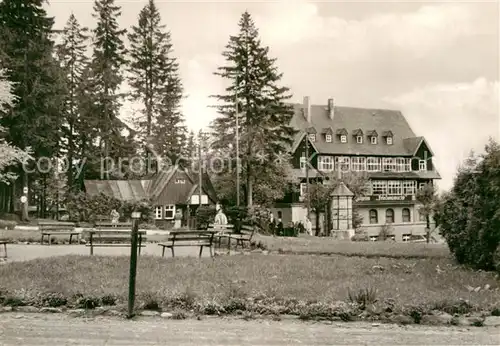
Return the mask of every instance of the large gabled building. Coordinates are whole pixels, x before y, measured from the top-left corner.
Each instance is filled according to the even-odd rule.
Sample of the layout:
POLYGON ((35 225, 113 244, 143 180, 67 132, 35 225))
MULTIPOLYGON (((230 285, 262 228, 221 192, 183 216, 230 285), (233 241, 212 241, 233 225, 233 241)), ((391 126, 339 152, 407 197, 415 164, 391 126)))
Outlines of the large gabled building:
MULTIPOLYGON (((299 193, 293 193, 277 203, 275 212, 286 222, 296 222, 305 220, 306 210, 303 199, 306 189, 306 139, 309 155, 315 154, 311 161, 312 168, 308 170, 309 181, 322 180, 334 170, 365 172, 369 178, 368 193, 356 201, 355 206, 363 220, 362 226, 368 233, 372 240, 376 240, 382 226, 390 223, 395 239, 399 241, 406 241, 412 235, 425 234, 425 218, 419 212, 419 206, 415 198, 416 192, 422 185, 441 178, 433 164, 434 154, 425 138, 416 135, 401 112, 394 110, 370 109, 335 106, 333 99, 329 99, 325 105, 312 105, 306 96, 302 104, 294 104, 295 112, 291 123, 297 132, 292 150, 293 180, 300 185, 299 193)), ((311 219, 316 216, 311 212, 311 219)), ((313 225, 317 224, 312 220, 313 225)))

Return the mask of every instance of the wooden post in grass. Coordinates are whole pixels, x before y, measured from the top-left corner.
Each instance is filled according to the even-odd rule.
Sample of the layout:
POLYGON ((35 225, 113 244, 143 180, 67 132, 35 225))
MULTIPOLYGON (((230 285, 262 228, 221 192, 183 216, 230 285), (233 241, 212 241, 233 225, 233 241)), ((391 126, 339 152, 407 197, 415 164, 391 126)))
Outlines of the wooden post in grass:
POLYGON ((128 312, 127 317, 131 319, 134 315, 135 291, 137 260, 138 232, 139 220, 141 213, 139 212, 132 212, 132 219, 131 244, 130 266, 129 285, 128 308, 128 312))

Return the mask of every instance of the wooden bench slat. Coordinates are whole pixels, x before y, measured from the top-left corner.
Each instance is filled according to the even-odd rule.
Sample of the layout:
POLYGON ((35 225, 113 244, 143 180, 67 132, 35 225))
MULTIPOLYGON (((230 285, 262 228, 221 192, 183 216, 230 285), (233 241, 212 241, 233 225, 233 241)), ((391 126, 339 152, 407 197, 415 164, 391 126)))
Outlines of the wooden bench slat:
POLYGON ((56 236, 61 235, 69 235, 69 243, 71 244, 72 237, 76 235, 77 240, 77 244, 79 244, 80 232, 75 230, 76 226, 74 222, 39 222, 38 225, 41 235, 41 244, 44 244, 44 238, 47 237, 48 239, 48 245, 51 245, 51 237, 52 235, 56 236))
POLYGON ((172 257, 175 257, 174 248, 178 246, 180 247, 191 246, 197 246, 200 248, 199 257, 201 257, 204 246, 210 248, 210 254, 212 258, 213 256, 212 248, 214 236, 216 232, 215 230, 183 230, 181 231, 171 231, 167 241, 159 244, 158 245, 162 247, 162 257, 164 257, 166 247, 170 249, 172 253, 172 257))
MULTIPOLYGON (((106 228, 104 229, 95 228, 87 231, 90 243, 85 245, 90 247, 90 254, 93 255, 93 247, 130 247, 132 239, 132 230, 130 225, 126 228, 114 227, 109 227, 110 223, 106 223, 106 228)), ((138 231, 138 241, 139 255, 141 252, 141 248, 144 247, 143 242, 146 241, 146 231, 140 230, 142 231, 138 231)))

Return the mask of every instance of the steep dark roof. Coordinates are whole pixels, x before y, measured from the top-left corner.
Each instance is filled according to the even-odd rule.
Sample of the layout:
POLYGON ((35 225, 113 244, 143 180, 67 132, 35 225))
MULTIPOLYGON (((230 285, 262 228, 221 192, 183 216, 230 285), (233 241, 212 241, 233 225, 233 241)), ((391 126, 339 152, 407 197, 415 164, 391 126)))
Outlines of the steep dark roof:
POLYGON ((85 180, 84 183, 86 193, 92 196, 102 194, 124 201, 139 201, 147 199, 146 187, 149 181, 141 180, 85 180))
MULTIPOLYGON (((177 173, 182 174, 183 171, 192 184, 190 191, 178 191, 174 189, 170 189, 166 192, 168 197, 177 204, 189 203, 188 201, 193 193, 198 193, 198 173, 187 171, 178 166, 173 166, 169 168, 161 170, 149 179, 139 180, 85 180, 84 183, 86 193, 92 196, 102 193, 108 196, 116 198, 125 201, 140 201, 146 199, 150 199, 154 201, 162 194, 171 180, 177 173)), ((217 203, 217 196, 208 174, 204 173, 202 177, 202 189, 207 195, 212 202, 217 203)))
MULTIPOLYGON (((341 143, 338 139, 328 143, 324 139, 318 138, 314 144, 318 151, 325 154, 368 155, 408 156, 414 153, 414 147, 412 138, 416 137, 402 113, 396 110, 370 109, 334 106, 334 117, 332 121, 328 115, 328 109, 326 105, 311 105, 311 123, 308 123, 303 114, 302 110, 303 104, 294 104, 295 113, 291 123, 292 126, 303 131, 308 127, 312 126, 319 130, 331 127, 336 131, 343 129, 350 133, 354 133, 355 130, 360 130, 368 136, 373 131, 381 134, 390 131, 393 133, 393 145, 387 145, 384 141, 374 145, 364 140, 362 144, 355 141, 349 141, 346 143, 341 143)), ((295 140, 295 144, 301 139, 303 132, 299 132, 296 136, 295 140)))

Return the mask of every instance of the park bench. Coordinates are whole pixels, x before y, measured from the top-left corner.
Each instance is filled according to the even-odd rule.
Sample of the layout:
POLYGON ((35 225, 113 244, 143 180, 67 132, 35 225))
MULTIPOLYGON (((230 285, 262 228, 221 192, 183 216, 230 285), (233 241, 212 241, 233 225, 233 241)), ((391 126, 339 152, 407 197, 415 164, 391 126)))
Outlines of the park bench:
POLYGON ((44 238, 47 237, 48 239, 48 245, 51 245, 51 235, 69 235, 69 242, 71 245, 72 237, 75 235, 77 239, 77 244, 79 244, 80 232, 75 230, 75 224, 71 222, 40 222, 39 227, 41 234, 41 244, 44 245, 44 238))
MULTIPOLYGON (((126 223, 96 222, 95 228, 87 231, 89 235, 89 240, 86 246, 90 248, 90 255, 94 255, 94 247, 131 247, 132 223, 126 223)), ((138 253, 140 256, 142 247, 145 247, 142 242, 146 241, 146 231, 138 230, 138 253)))
POLYGON ((209 248, 211 257, 213 257, 213 253, 212 248, 214 236, 214 231, 206 230, 197 230, 189 231, 184 230, 182 231, 170 231, 169 236, 166 242, 157 244, 162 247, 162 257, 164 257, 166 248, 170 248, 173 258, 175 255, 174 248, 178 246, 182 247, 183 246, 200 247, 199 257, 201 257, 204 246, 209 248))
POLYGON ((245 242, 246 243, 250 244, 254 235, 256 230, 256 226, 254 225, 242 224, 244 225, 241 225, 240 233, 230 233, 228 236, 228 242, 229 242, 228 246, 229 250, 231 245, 231 240, 235 240, 236 244, 235 249, 239 246, 244 247, 245 242))
POLYGON ((230 224, 223 225, 215 224, 211 224, 208 226, 208 230, 214 232, 214 239, 220 249, 221 243, 224 238, 228 239, 230 234, 234 233, 234 225, 230 224))
POLYGON ((3 245, 3 250, 4 248, 3 255, 4 256, 0 257, 1 258, 7 258, 7 245, 8 241, 6 240, 0 240, 0 245, 3 245))

